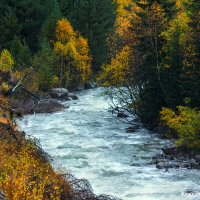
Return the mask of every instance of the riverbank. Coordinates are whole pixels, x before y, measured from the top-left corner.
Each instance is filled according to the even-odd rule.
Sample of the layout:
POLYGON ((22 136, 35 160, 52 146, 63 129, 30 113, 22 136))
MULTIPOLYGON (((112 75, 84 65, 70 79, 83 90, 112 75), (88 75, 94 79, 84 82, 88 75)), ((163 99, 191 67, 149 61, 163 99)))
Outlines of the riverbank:
POLYGON ((164 169, 167 171, 170 169, 176 169, 180 168, 187 169, 193 169, 200 170, 200 155, 196 153, 192 152, 192 151, 182 147, 178 147, 172 146, 174 147, 164 147, 162 148, 162 152, 155 155, 152 158, 151 164, 157 165, 156 166, 156 168, 160 169, 164 169))
MULTIPOLYGON (((0 122, 0 178, 0 199, 5 200, 37 199, 38 200, 48 199, 57 200, 83 200, 113 200, 117 198, 106 195, 95 195, 89 183, 86 179, 77 179, 72 174, 62 170, 63 171, 55 170, 51 165, 52 159, 42 148, 38 140, 33 137, 28 136, 24 131, 18 131, 18 126, 11 120, 17 116, 18 117, 27 116, 27 114, 44 113, 55 113, 63 110, 68 107, 61 102, 62 98, 53 98, 45 95, 46 98, 34 98, 29 96, 22 96, 25 94, 19 93, 9 98, 7 105, 9 106, 4 108, 4 113, 2 113, 2 119, 0 122)), ((79 98, 71 93, 67 93, 67 97, 65 94, 65 98, 71 98, 67 100, 75 100, 79 98)), ((41 121, 39 126, 46 125, 41 121)))
MULTIPOLYGON (((52 113, 61 111, 64 109, 69 108, 69 106, 65 104, 64 106, 62 102, 77 100, 78 96, 74 93, 70 92, 65 88, 52 88, 49 92, 45 93, 41 91, 36 92, 39 93, 36 95, 29 92, 23 93, 22 91, 18 92, 15 92, 9 100, 9 103, 13 112, 14 113, 20 116, 23 115, 29 114, 44 113, 52 113)), ((83 86, 78 89, 81 90, 86 90, 93 89, 98 87, 97 83, 93 82, 88 82, 83 86)))
POLYGON ((152 158, 151 164, 155 164, 157 169, 164 169, 166 170, 174 168, 179 169, 177 168, 190 169, 188 170, 193 169, 200 170, 200 151, 196 149, 190 149, 185 146, 176 146, 176 144, 175 140, 177 139, 174 134, 170 128, 163 124, 159 122, 150 129, 152 131, 158 133, 163 140, 168 139, 170 139, 175 143, 169 146, 163 146, 160 153, 156 154, 152 158))
POLYGON ((48 113, 52 113, 61 111, 66 108, 68 108, 69 107, 65 106, 60 102, 58 100, 52 99, 48 98, 50 99, 35 100, 37 99, 11 99, 10 102, 9 102, 14 113, 22 115, 40 113, 44 113, 44 114, 48 113))
POLYGON ((25 133, 14 130, 12 124, 4 124, 0 123, 0 169, 0 189, 2 189, 2 198, 7 200, 36 199, 41 200, 46 199, 53 200, 57 199, 72 200, 105 200, 113 200, 116 198, 103 195, 98 196, 93 193, 91 187, 87 180, 83 179, 77 179, 69 173, 61 172, 56 172, 52 167, 50 163, 51 157, 45 152, 43 150, 37 140, 33 138, 29 138, 25 133))

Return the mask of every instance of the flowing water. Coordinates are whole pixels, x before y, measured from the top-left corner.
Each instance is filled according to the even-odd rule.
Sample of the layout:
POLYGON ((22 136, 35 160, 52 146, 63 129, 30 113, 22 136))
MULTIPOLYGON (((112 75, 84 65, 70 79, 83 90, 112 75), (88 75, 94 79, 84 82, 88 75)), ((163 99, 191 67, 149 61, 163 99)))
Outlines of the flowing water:
POLYGON ((196 170, 186 170, 182 169, 165 171, 156 169, 155 165, 150 165, 151 157, 155 154, 159 152, 162 146, 171 141, 161 139, 156 135, 143 128, 134 133, 126 133, 124 129, 129 126, 122 123, 112 117, 108 112, 109 104, 105 97, 101 95, 101 88, 92 90, 84 91, 78 94, 80 98, 76 101, 66 102, 67 106, 69 104, 70 108, 58 113, 50 114, 41 114, 26 116, 18 122, 22 130, 39 139, 44 150, 50 154, 54 158, 53 165, 57 168, 64 167, 67 171, 72 173, 78 178, 86 178, 91 184, 96 194, 104 193, 117 196, 125 200, 173 200, 196 199, 200 199, 200 194, 185 196, 184 191, 191 188, 196 189, 200 188, 200 173, 196 170))

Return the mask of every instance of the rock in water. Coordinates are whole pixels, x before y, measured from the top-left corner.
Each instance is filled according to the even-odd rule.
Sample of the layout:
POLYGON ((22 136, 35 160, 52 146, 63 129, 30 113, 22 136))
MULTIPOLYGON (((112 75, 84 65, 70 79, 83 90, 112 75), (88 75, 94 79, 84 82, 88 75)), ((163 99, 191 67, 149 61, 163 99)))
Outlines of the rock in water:
POLYGON ((177 153, 177 147, 168 147, 166 148, 162 148, 163 153, 166 155, 176 155, 177 153))
POLYGON ((54 88, 52 89, 51 89, 50 93, 49 93, 52 98, 64 99, 68 97, 68 93, 69 93, 67 89, 63 88, 54 88))
POLYGON ((126 128, 126 132, 128 133, 132 133, 137 131, 139 129, 139 125, 136 125, 126 128))
POLYGON ((196 155, 195 158, 196 162, 199 162, 200 164, 200 155, 196 155))
POLYGON ((98 86, 98 84, 94 82, 87 82, 86 84, 85 82, 84 88, 85 90, 97 88, 98 86))
POLYGON ((78 100, 78 96, 73 93, 69 93, 68 96, 70 99, 74 100, 78 100))
POLYGON ((157 169, 166 169, 165 162, 159 162, 156 166, 157 169))

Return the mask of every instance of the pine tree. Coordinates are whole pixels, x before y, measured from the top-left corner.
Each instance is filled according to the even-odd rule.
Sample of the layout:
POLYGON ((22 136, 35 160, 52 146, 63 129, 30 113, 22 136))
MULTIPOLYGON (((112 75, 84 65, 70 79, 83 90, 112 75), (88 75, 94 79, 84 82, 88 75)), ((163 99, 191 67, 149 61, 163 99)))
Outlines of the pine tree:
POLYGON ((1 33, 2 38, 0 38, 0 42, 1 46, 7 45, 5 46, 10 49, 11 42, 14 38, 15 34, 21 40, 25 40, 25 41, 30 49, 30 50, 34 52, 38 50, 39 46, 39 34, 41 33, 41 29, 48 14, 49 9, 48 11, 49 4, 49 0, 34 0, 36 1, 28 0, 18 0, 20 1, 12 0, 1 0, 3 6, 0 7, 1 18, 0 19, 0 26, 2 30, 1 33))
POLYGON ((144 122, 152 124, 152 121, 158 117, 161 107, 166 104, 166 94, 163 85, 162 75, 160 61, 161 63, 161 56, 162 42, 159 36, 163 29, 165 21, 165 15, 163 9, 157 2, 151 3, 148 1, 138 1, 137 4, 138 8, 136 9, 134 18, 133 18, 131 27, 128 35, 127 42, 130 42, 130 46, 132 49, 133 54, 132 56, 133 60, 132 65, 134 67, 135 73, 136 84, 138 85, 139 91, 138 96, 139 102, 135 102, 136 106, 134 106, 137 110, 137 112, 141 118, 144 122))
POLYGON ((61 19, 62 17, 61 9, 57 0, 46 0, 47 3, 45 4, 48 4, 47 11, 47 15, 45 19, 44 23, 42 27, 42 32, 40 38, 41 36, 41 43, 43 39, 46 38, 50 41, 54 39, 55 28, 56 26, 57 21, 61 19))
POLYGON ((31 65, 31 59, 32 55, 28 46, 25 41, 26 40, 21 41, 18 36, 14 36, 13 42, 12 40, 10 47, 11 51, 11 52, 14 58, 16 65, 15 64, 15 69, 19 70, 23 70, 24 68, 32 66, 31 65))

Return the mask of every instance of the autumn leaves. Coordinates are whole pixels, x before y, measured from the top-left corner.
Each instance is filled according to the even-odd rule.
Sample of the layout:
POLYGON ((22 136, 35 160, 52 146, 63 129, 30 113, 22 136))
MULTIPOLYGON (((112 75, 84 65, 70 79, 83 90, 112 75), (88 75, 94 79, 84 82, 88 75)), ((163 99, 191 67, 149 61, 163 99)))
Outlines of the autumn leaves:
POLYGON ((80 33, 76 32, 71 25, 67 19, 63 18, 64 19, 59 20, 56 27, 56 39, 54 43, 53 42, 54 50, 54 51, 59 58, 60 60, 60 86, 65 85, 65 86, 75 84, 74 82, 79 83, 84 82, 90 77, 91 73, 91 57, 89 52, 89 48, 87 40, 80 35, 80 33))

